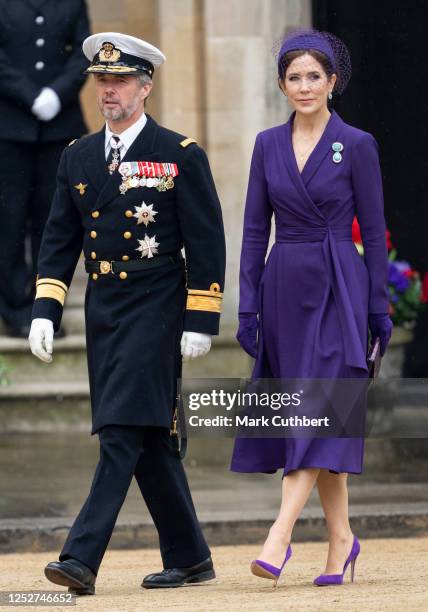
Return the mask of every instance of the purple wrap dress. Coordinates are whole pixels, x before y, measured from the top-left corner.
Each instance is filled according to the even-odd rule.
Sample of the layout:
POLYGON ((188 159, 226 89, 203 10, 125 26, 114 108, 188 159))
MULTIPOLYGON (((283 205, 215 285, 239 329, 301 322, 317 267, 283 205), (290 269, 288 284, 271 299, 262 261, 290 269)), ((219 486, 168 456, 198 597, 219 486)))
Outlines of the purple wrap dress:
MULTIPOLYGON (((293 112, 286 124, 263 131, 257 135, 252 158, 246 202, 240 268, 240 312, 259 313, 258 349, 252 378, 367 378, 368 313, 388 313, 387 258, 382 184, 377 144, 372 135, 349 125, 333 110, 323 133, 300 174, 292 145, 293 112), (352 222, 355 214, 359 221, 364 249, 364 261, 352 241, 352 222), (265 263, 273 213, 275 220, 275 241, 265 263), (343 146, 338 163, 333 160, 333 142, 343 146)), ((240 472, 272 472, 282 468, 285 475, 292 470, 312 467, 325 468, 333 472, 362 473, 365 438, 252 438, 238 437, 235 441, 230 470, 240 472)))

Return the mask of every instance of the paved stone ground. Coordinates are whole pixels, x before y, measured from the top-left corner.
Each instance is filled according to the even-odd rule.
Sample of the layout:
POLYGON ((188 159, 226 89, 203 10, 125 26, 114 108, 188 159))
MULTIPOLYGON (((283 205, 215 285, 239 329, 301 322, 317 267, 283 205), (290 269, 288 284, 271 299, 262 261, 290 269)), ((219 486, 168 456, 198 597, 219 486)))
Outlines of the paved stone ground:
MULTIPOLYGON (((271 581, 259 579, 249 573, 249 561, 259 553, 259 546, 216 547, 212 550, 218 579, 209 583, 170 590, 148 591, 139 587, 142 576, 160 567, 159 553, 154 550, 118 551, 108 550, 98 577, 96 597, 79 597, 76 607, 82 611, 96 610, 122 612, 173 610, 178 612, 233 611, 273 611, 318 610, 323 611, 338 610, 342 612, 368 610, 428 610, 428 590, 426 578, 428 574, 428 538, 365 540, 361 542, 362 550, 356 565, 356 583, 350 584, 348 572, 344 586, 321 588, 312 585, 312 579, 322 571, 327 548, 327 543, 298 543, 293 546, 293 556, 277 588, 273 590, 271 581)), ((47 582, 43 575, 44 564, 56 557, 51 553, 26 553, 0 556, 0 590, 64 590, 47 582)), ((50 610, 65 610, 59 607, 43 607, 50 610)))

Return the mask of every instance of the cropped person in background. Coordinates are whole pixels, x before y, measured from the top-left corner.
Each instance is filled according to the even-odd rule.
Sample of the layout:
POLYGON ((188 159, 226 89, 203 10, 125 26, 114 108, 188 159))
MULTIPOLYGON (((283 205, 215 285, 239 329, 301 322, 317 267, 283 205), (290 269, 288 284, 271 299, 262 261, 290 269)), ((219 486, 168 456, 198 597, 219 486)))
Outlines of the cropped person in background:
POLYGON ((68 0, 64 3, 53 0, 0 0, 0 154, 2 162, 0 166, 0 313, 9 335, 17 337, 27 337, 29 332, 38 253, 42 234, 48 215, 55 188, 56 173, 61 153, 70 140, 87 132, 79 101, 79 93, 86 79, 82 72, 86 65, 81 46, 83 41, 90 33, 85 0, 68 0), (27 234, 30 238, 31 250, 30 263, 25 255, 27 234))

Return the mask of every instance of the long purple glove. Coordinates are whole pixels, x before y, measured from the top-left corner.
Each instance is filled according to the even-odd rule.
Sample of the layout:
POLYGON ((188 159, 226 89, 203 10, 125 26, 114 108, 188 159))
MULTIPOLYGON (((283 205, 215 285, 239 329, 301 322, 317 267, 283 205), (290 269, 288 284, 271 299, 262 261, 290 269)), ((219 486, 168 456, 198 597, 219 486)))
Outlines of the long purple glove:
POLYGON ((380 339, 380 353, 382 357, 385 352, 390 339, 392 334, 393 324, 388 314, 368 314, 368 323, 372 338, 379 337, 380 339))
POLYGON ((257 314, 251 313, 239 313, 239 328, 236 337, 242 348, 251 356, 255 358, 257 354, 257 344, 258 322, 257 314))

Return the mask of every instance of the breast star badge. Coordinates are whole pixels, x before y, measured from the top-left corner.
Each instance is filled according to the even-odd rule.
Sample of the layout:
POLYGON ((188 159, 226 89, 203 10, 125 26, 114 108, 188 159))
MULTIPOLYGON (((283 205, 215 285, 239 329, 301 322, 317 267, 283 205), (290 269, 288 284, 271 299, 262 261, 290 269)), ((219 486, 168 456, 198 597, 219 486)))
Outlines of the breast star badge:
POLYGON ((154 204, 148 205, 143 201, 141 206, 134 206, 136 211, 133 215, 137 220, 137 224, 145 223, 146 228, 150 222, 155 222, 154 215, 159 213, 153 209, 154 204))
POLYGON ((156 236, 149 237, 146 233, 143 240, 139 239, 138 240, 140 246, 134 250, 141 251, 141 258, 145 257, 150 258, 154 256, 154 254, 158 253, 158 249, 159 243, 155 241, 156 236))
POLYGON ((80 183, 74 186, 74 188, 78 190, 80 195, 83 196, 88 185, 86 184, 82 184, 80 181, 80 183))

